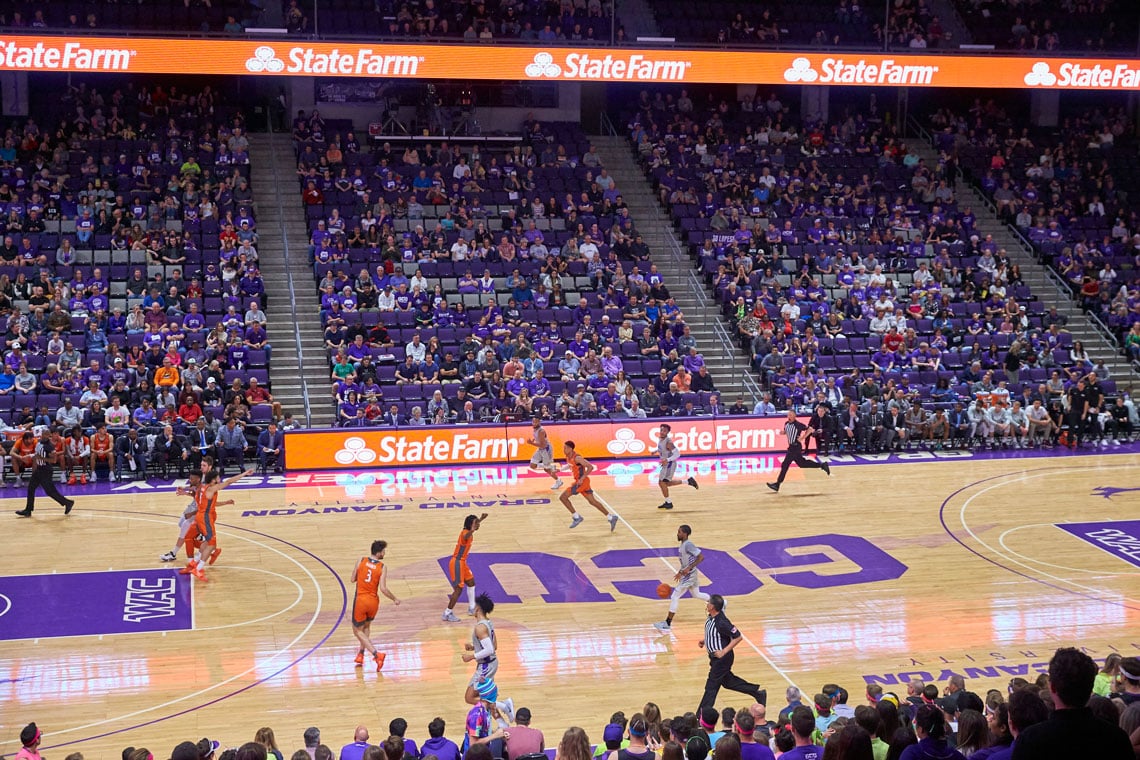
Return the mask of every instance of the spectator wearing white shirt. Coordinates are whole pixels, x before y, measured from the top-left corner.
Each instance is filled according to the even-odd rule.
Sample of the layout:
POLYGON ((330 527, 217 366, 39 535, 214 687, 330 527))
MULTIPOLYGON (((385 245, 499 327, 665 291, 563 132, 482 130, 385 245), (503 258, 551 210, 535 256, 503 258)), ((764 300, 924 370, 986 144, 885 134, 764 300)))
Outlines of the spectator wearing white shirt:
POLYGON ((63 429, 71 429, 80 425, 83 418, 83 409, 74 405, 70 396, 64 398, 63 406, 58 409, 56 415, 56 421, 63 429))
POLYGON ((405 355, 412 358, 416 364, 423 364, 426 358, 427 346, 422 341, 420 335, 417 333, 413 335, 411 342, 405 346, 405 355))
POLYGON ((579 255, 587 261, 591 261, 599 255, 599 250, 589 234, 585 234, 583 242, 578 246, 579 255))
POLYGON ((628 408, 623 407, 627 417, 632 418, 643 419, 647 417, 645 410, 640 407, 640 401, 635 395, 632 399, 628 408))
POLYGON ((392 291, 392 287, 388 284, 378 296, 377 301, 377 309, 380 311, 386 311, 390 312, 395 310, 395 297, 392 291))
POLYGON ((470 249, 465 239, 460 237, 452 245, 450 249, 451 257, 453 261, 463 261, 467 260, 470 254, 470 249))
POLYGON ((770 394, 765 393, 760 401, 754 406, 753 415, 764 416, 776 415, 777 411, 771 400, 770 394))

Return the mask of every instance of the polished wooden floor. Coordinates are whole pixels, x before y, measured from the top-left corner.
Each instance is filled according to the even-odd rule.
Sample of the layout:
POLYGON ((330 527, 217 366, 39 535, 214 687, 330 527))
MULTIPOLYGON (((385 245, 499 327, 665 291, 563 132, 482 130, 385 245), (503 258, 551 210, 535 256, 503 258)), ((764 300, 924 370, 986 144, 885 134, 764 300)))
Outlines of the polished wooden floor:
MULTIPOLYGON (((678 524, 692 524, 694 542, 710 551, 709 574, 729 595, 728 614, 748 637, 737 653, 736 672, 767 687, 770 705, 780 705, 789 682, 814 695, 826 681, 844 684, 858 703, 867 680, 888 684, 915 675, 967 674, 973 691, 1004 687, 1011 675, 1034 674, 1056 646, 1077 643, 1095 655, 1140 649, 1140 568, 1054 527, 1059 522, 1140 520, 1140 491, 1095 490, 1140 488, 1140 454, 834 467, 833 477, 794 470, 778 496, 763 487, 774 461, 694 462, 702 488, 675 488, 676 510, 664 512, 650 475, 622 466, 594 476, 596 491, 623 516, 613 535, 599 514, 583 504, 586 523, 572 532, 545 479, 502 467, 475 474, 316 480, 284 486, 231 491, 238 504, 222 509, 222 557, 208 584, 194 587, 194 629, 164 633, 0 640, 0 754, 12 754, 20 725, 37 720, 55 757, 79 749, 89 758, 113 758, 126 745, 147 746, 161 759, 177 741, 207 736, 231 747, 251 739, 258 726, 273 726, 286 753, 298 748, 304 728, 316 724, 331 747, 350 742, 357 723, 383 739, 391 717, 406 716, 417 739, 436 714, 447 719, 451 737, 461 737, 468 666, 460 659, 471 625, 441 623, 446 586, 438 560, 449 555, 465 513, 486 511, 491 515, 475 538, 475 553, 554 555, 499 558, 494 577, 521 603, 501 603, 496 610, 502 693, 529 707, 552 745, 566 725, 583 725, 595 740, 613 709, 629 714, 651 699, 670 714, 693 709, 703 687, 708 662, 697 644, 705 615, 700 602, 684 599, 671 636, 654 630, 668 603, 623 592, 623 581, 658 581, 670 575, 662 561, 628 554, 652 547, 673 548, 678 524), (353 641, 345 611, 347 577, 374 538, 387 539, 390 588, 405 601, 398 608, 384 600, 373 637, 389 657, 382 673, 352 667, 353 641), (521 563, 538 562, 542 578, 521 563)), ((167 492, 85 497, 69 519, 45 504, 29 522, 10 515, 18 500, 5 499, 0 578, 23 575, 160 567, 157 556, 171 545, 183 499, 167 492)), ((747 703, 745 696, 722 692, 719 705, 747 703)))

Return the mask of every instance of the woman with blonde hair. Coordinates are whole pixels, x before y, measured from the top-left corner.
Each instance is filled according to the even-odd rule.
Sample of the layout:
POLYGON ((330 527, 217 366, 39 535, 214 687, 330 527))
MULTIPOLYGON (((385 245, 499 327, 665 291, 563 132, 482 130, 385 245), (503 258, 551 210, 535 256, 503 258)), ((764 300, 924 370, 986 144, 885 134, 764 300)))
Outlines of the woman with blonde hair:
POLYGON ((570 727, 565 732, 557 748, 555 760, 591 760, 591 755, 589 739, 584 729, 577 727, 570 727))
POLYGON ((265 747, 267 752, 272 755, 278 760, 283 760, 283 755, 278 746, 275 737, 273 729, 269 727, 263 727, 258 729, 253 740, 265 747))

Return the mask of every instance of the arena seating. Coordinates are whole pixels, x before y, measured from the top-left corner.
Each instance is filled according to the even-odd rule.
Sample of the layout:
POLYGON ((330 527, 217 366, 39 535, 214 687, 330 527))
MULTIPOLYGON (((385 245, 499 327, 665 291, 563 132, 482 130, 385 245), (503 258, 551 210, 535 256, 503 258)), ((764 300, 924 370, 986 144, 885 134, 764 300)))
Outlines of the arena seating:
MULTIPOLYGON (((577 123, 528 124, 525 139, 514 148, 462 153, 457 145, 421 155, 382 147, 374 151, 338 149, 343 167, 318 174, 308 164, 328 162, 310 143, 298 141, 300 183, 312 237, 311 246, 341 424, 392 424, 381 416, 395 409, 397 423, 419 424, 414 408, 434 424, 464 418, 465 394, 470 394, 474 419, 541 414, 568 418, 601 416, 649 401, 647 413, 701 412, 709 403, 712 379, 699 369, 704 360, 685 351, 693 341, 637 234, 617 188, 602 189, 610 180, 577 123), (682 363, 701 378, 662 406, 660 392, 645 396, 651 378, 672 380, 682 363), (418 358, 406 363, 414 335, 422 333, 428 352, 459 373, 447 376, 418 358), (559 364, 571 350, 585 365, 568 371, 559 364), (649 299, 644 307, 631 308, 626 292, 641 292, 649 299), (475 362, 486 370, 487 388, 473 380, 475 362), (652 346, 643 350, 636 341, 650 325, 652 346), (473 175, 461 180, 460 158, 469 163, 473 175), (525 394, 512 377, 517 367, 528 388, 525 394), (350 371, 360 382, 341 382, 350 371), (470 348, 472 365, 463 365, 470 348), (580 383, 585 395, 574 398, 580 383)), ((346 147, 354 139, 347 134, 329 142, 346 147)))
POLYGON ((941 149, 955 153, 964 171, 997 206, 1000 214, 1032 243, 1039 257, 1055 270, 1084 309, 1096 315, 1120 341, 1125 352, 1132 359, 1140 358, 1140 342, 1132 329, 1140 320, 1136 291, 1140 278, 1136 256, 1140 219, 1140 161, 1130 122, 1122 111, 1100 108, 1068 117, 1060 130, 1025 130, 1014 134, 1006 115, 992 106, 972 115, 973 128, 967 128, 968 120, 942 110, 932 120, 941 149))
MULTIPOLYGON (((775 409, 790 405, 809 411, 824 401, 834 412, 850 400, 880 402, 916 415, 907 426, 910 439, 929 439, 932 421, 944 432, 944 417, 960 402, 979 414, 995 401, 1031 403, 1038 398, 1052 411, 1057 436, 1066 425, 1059 398, 1094 367, 1087 357, 1075 357, 1067 332, 1048 328, 1043 308, 990 240, 976 240, 973 211, 958 207, 940 167, 925 167, 890 130, 853 107, 831 125, 803 123, 779 103, 730 107, 694 139, 690 119, 655 110, 646 97, 641 110, 629 117, 632 141, 700 269, 759 370, 775 409), (1021 360, 1008 364, 1011 345, 1021 360)), ((991 438, 991 427, 981 417, 941 438, 991 438)), ((1096 392, 1111 406, 1114 382, 1101 379, 1096 392)), ((713 116, 698 111, 690 118, 698 124, 713 116)))
POLYGON ((707 42, 735 45, 769 45, 782 44, 836 47, 882 47, 883 3, 835 2, 824 0, 817 2, 793 2, 786 0, 760 5, 746 2, 729 2, 698 5, 677 0, 654 0, 652 7, 660 31, 681 41, 707 42))
POLYGON ((954 4, 971 31, 974 43, 994 45, 997 49, 1048 52, 1134 52, 1136 48, 1137 30, 1140 14, 1136 4, 1128 0, 1010 3, 999 0, 954 0, 954 4))
POLYGON ((82 82, 37 112, 39 124, 60 126, 50 133, 31 120, 14 127, 22 142, 4 147, 6 166, 0 185, 3 243, 0 247, 0 304, 7 309, 5 371, 0 373, 0 416, 9 434, 57 421, 68 431, 76 422, 88 436, 105 422, 116 437, 131 427, 156 436, 168 422, 181 435, 207 412, 212 434, 224 416, 238 415, 252 439, 275 412, 268 390, 268 348, 261 333, 247 330, 265 302, 256 256, 256 222, 248 183, 249 163, 240 113, 208 86, 196 94, 150 87, 104 94, 82 82), (130 414, 124 422, 106 407, 116 395, 130 414), (257 403, 243 397, 250 380, 258 379, 257 403), (58 412, 67 402, 82 412, 58 412), (156 372, 173 380, 165 389, 156 372), (179 372, 162 370, 167 359, 179 372))

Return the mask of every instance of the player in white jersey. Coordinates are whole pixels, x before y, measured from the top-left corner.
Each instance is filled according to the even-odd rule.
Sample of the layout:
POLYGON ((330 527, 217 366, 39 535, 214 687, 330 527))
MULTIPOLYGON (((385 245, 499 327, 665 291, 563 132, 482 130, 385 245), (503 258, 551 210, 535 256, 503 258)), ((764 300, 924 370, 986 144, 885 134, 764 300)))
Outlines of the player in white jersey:
MULTIPOLYGON (((175 492, 181 496, 188 496, 192 499, 185 508, 180 518, 177 541, 173 549, 160 556, 160 560, 164 562, 174 561, 177 557, 179 549, 184 545, 188 545, 187 556, 190 560, 196 557, 197 544, 193 537, 197 535, 196 525, 197 505, 199 492, 202 487, 202 478, 214 467, 214 457, 207 455, 202 457, 199 472, 191 472, 188 477, 189 482, 187 487, 178 487, 175 492)), ((216 546, 208 564, 214 564, 222 550, 216 546)), ((223 506, 227 503, 232 504, 232 500, 226 502, 219 502, 216 506, 223 506)))
MULTIPOLYGON (((471 642, 465 645, 466 652, 461 656, 464 662, 475 662, 476 666, 465 693, 465 699, 468 704, 475 705, 481 701, 480 686, 486 692, 488 683, 494 684, 498 668, 497 643, 493 622, 488 618, 494 608, 494 603, 487 594, 481 594, 475 598, 475 613, 476 623, 472 631, 471 642)), ((514 700, 509 698, 502 701, 496 701, 495 705, 507 718, 510 722, 514 721, 514 700)))
POLYGON ((684 481, 674 478, 680 457, 680 451, 671 439, 671 427, 668 423, 660 425, 658 436, 657 451, 660 461, 657 479, 665 501, 657 508, 668 510, 674 509, 670 496, 669 487, 686 484, 698 490, 699 484, 693 476, 684 481))
POLYGON ((556 491, 564 485, 558 474, 558 468, 554 461, 552 445, 546 432, 542 426, 540 417, 536 416, 532 419, 533 427, 532 438, 527 442, 536 448, 529 465, 532 470, 543 470, 555 481, 550 490, 556 491))
POLYGON ((704 560, 704 556, 700 548, 691 541, 691 528, 687 525, 680 525, 677 532, 677 540, 681 542, 679 547, 680 569, 674 576, 675 587, 670 598, 670 605, 666 620, 653 625, 662 632, 669 632, 681 598, 687 591, 695 598, 708 602, 711 596, 700 591, 697 568, 704 560))

